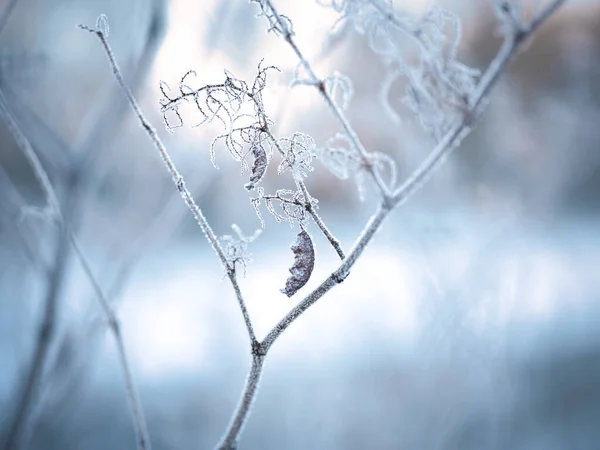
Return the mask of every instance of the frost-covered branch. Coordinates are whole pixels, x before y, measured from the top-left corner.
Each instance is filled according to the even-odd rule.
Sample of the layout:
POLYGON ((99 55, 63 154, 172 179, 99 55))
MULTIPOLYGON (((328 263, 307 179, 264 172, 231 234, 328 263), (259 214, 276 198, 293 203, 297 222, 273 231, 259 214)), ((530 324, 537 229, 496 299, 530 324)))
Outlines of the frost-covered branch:
POLYGON ((125 380, 127 395, 130 405, 136 438, 136 442, 138 450, 150 450, 151 446, 142 406, 137 392, 128 358, 119 320, 110 305, 109 301, 92 270, 76 238, 70 233, 70 240, 86 274, 92 285, 96 297, 107 320, 109 328, 114 338, 117 349, 119 360, 125 380))
MULTIPOLYGON (((507 32, 501 48, 482 77, 475 89, 468 98, 468 107, 465 111, 462 120, 451 130, 447 133, 430 154, 402 185, 393 194, 393 204, 397 205, 403 203, 422 186, 427 179, 443 162, 448 155, 459 145, 463 138, 470 133, 472 125, 481 111, 481 107, 487 100, 488 94, 499 78, 506 70, 510 62, 526 42, 543 22, 549 18, 567 0, 555 0, 540 13, 527 25, 513 26, 507 32)), ((500 0, 502 4, 509 5, 509 1, 500 0)))
MULTIPOLYGON (((516 29, 507 36, 504 44, 481 80, 473 94, 469 98, 469 107, 465 112, 463 120, 441 140, 432 153, 406 182, 396 190, 392 198, 384 198, 378 210, 371 218, 340 266, 271 329, 253 354, 257 356, 264 356, 283 332, 309 308, 335 286, 343 281, 354 264, 363 252, 390 212, 409 198, 426 180, 433 171, 470 131, 477 110, 485 99, 489 91, 506 68, 509 62, 525 41, 565 0, 557 0, 532 21, 527 29, 516 29)), ((243 393, 241 403, 234 415, 235 419, 229 427, 220 449, 235 449, 244 423, 243 417, 247 415, 255 393, 262 366, 258 366, 253 362, 249 379, 256 380, 256 384, 248 382, 243 393)), ((272 10, 276 18, 275 25, 280 27, 279 31, 291 35, 287 20, 277 15, 276 11, 272 10)), ((265 0, 268 5, 270 0, 265 0)))
POLYGON ((190 192, 187 188, 183 177, 176 167, 162 141, 154 129, 145 117, 124 79, 118 65, 108 41, 108 24, 106 16, 99 16, 95 29, 80 25, 82 29, 93 33, 97 36, 103 47, 117 82, 122 90, 141 125, 159 153, 173 180, 174 184, 202 230, 225 270, 234 290, 245 324, 251 344, 256 341, 254 330, 237 280, 235 265, 229 262, 219 241, 199 206, 195 202, 190 192))

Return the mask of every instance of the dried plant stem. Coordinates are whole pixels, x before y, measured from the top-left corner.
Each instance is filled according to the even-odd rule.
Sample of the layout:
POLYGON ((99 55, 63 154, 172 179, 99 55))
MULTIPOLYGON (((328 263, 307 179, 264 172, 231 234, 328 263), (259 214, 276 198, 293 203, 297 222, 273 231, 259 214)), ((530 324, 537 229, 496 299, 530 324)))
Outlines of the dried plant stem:
POLYGON ((183 177, 177 169, 168 152, 155 130, 146 119, 132 93, 125 81, 120 70, 104 31, 98 28, 93 29, 80 24, 80 28, 95 34, 101 43, 111 66, 114 77, 125 95, 138 120, 158 151, 173 180, 174 184, 214 250, 219 258, 225 270, 235 292, 250 340, 252 346, 257 341, 252 324, 238 283, 234 266, 227 261, 224 251, 215 234, 200 208, 195 202, 190 192, 187 188, 183 177))
POLYGON ((297 183, 303 194, 305 199, 304 207, 323 234, 328 240, 342 261, 345 257, 345 254, 339 242, 333 235, 320 217, 317 213, 314 206, 305 184, 302 180, 298 180, 297 183))
POLYGON ((233 450, 237 449, 240 436, 244 426, 248 419, 250 410, 256 394, 262 372, 265 356, 263 355, 253 355, 251 368, 247 378, 243 393, 234 415, 225 435, 217 446, 217 450, 233 450))
POLYGON ((100 285, 99 284, 77 240, 72 233, 69 238, 87 276, 91 283, 98 301, 106 317, 110 329, 114 337, 119 357, 120 364, 123 371, 128 399, 130 404, 136 437, 136 441, 138 450, 150 450, 151 447, 147 429, 147 426, 140 400, 136 389, 121 331, 120 323, 100 285))
POLYGON ((290 46, 296 55, 300 63, 310 78, 310 85, 317 88, 327 105, 339 122, 347 136, 352 146, 359 154, 362 160, 363 165, 375 182, 383 198, 386 203, 390 198, 390 191, 374 167, 371 155, 366 149, 340 107, 335 102, 327 90, 324 81, 317 76, 311 65, 299 48, 288 25, 279 13, 271 0, 260 0, 261 6, 263 2, 268 7, 275 18, 283 34, 284 39, 290 46))
MULTIPOLYGON (((528 28, 516 31, 511 35, 506 37, 505 42, 485 73, 469 103, 469 111, 465 112, 465 117, 454 129, 449 132, 410 178, 396 191, 390 200, 384 199, 378 210, 371 218, 341 265, 282 319, 273 328, 259 345, 259 355, 265 355, 283 332, 311 306, 325 294, 344 279, 348 272, 362 253, 393 208, 402 204, 421 187, 431 174, 469 131, 474 115, 499 77, 506 69, 510 61, 535 30, 567 0, 555 0, 531 22, 528 28)), ((248 414, 257 386, 247 384, 242 395, 242 402, 234 414, 235 420, 230 424, 222 444, 217 448, 234 450, 245 421, 238 416, 248 414), (230 446, 223 446, 227 442, 230 446)), ((260 378, 260 373, 255 373, 257 367, 253 364, 251 371, 252 378, 260 378)), ((266 0, 269 5, 271 0, 266 0)))
MULTIPOLYGON (((302 193, 304 197, 304 204, 299 205, 305 209, 327 239, 342 261, 345 257, 345 254, 339 242, 330 231, 316 211, 311 197, 305 184, 302 179, 294 176, 294 180, 298 188, 302 193)), ((273 146, 277 149, 281 156, 285 158, 286 154, 268 126, 265 127, 266 132, 273 146)))

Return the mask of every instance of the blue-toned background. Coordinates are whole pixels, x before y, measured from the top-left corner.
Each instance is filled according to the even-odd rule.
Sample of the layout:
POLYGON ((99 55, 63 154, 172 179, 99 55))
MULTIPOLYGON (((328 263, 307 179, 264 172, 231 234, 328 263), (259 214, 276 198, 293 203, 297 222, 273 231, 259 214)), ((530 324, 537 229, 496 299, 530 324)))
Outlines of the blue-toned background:
MULTIPOLYGON (((592 450, 600 448, 600 18, 599 2, 572 0, 545 25, 494 90, 488 109, 472 134, 412 200, 392 214, 346 280, 316 304, 283 335, 269 355, 255 405, 241 442, 242 449, 592 450)), ((114 52, 145 113, 158 130, 218 235, 230 234, 234 222, 249 234, 261 226, 243 186, 248 178, 226 152, 217 152, 218 171, 210 163, 209 145, 220 131, 217 124, 166 132, 159 109, 159 80, 175 86, 188 70, 196 70, 199 85, 221 82, 224 68, 250 82, 261 59, 282 69, 270 75, 263 98, 278 137, 302 130, 322 145, 340 129, 314 88, 289 86, 297 60, 284 41, 268 33, 256 6, 238 0, 85 0, 18 0, 0 39, 0 87, 16 120, 38 154, 62 202, 70 189, 65 174, 76 163, 84 175, 75 195, 77 205, 73 226, 93 269, 117 311, 155 450, 213 448, 237 404, 250 362, 247 337, 233 292, 214 254, 177 193, 157 153, 125 104, 97 39, 75 27, 78 23, 93 25, 99 13, 107 13, 114 52)), ((44 450, 132 449, 136 447, 121 370, 112 336, 77 258, 70 257, 58 306, 57 330, 30 425, 28 448, 44 450)), ((23 375, 31 359, 57 236, 56 227, 25 208, 43 206, 44 198, 30 167, 4 123, 0 124, 0 443, 14 410, 23 375)), ((390 101, 404 120, 394 124, 381 107, 380 90, 386 67, 361 36, 350 28, 333 38, 327 34, 337 15, 313 1, 276 1, 276 5, 293 20, 298 44, 322 77, 337 70, 353 79, 355 92, 347 114, 367 148, 389 153, 398 163, 401 180, 410 174, 433 146, 401 103, 402 84, 392 88, 390 101)), ((253 258, 241 283, 259 338, 338 265, 337 255, 311 224, 317 252, 315 270, 307 286, 290 300, 281 293, 293 256, 289 248, 298 229, 274 221, 263 209, 267 227, 251 247, 253 258)), ((338 180, 317 162, 306 183, 320 205, 320 214, 345 248, 349 248, 375 208, 376 192, 369 184, 361 203, 355 182, 338 180)), ((501 43, 490 1, 442 2, 463 19, 462 62, 484 70, 501 43)), ((271 170, 264 184, 266 192, 289 186, 290 180, 271 170)), ((421 15, 433 1, 396 1, 396 6, 421 15)), ((524 2, 533 9, 544 1, 524 2)))

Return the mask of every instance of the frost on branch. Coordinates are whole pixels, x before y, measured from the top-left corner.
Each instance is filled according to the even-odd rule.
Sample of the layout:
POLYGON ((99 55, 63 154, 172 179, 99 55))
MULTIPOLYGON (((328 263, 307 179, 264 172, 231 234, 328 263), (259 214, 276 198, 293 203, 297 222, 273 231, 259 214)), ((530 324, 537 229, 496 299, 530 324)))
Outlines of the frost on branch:
POLYGON ((256 239, 261 233, 260 229, 255 232, 251 237, 245 237, 241 230, 237 225, 233 224, 232 228, 237 236, 225 235, 220 238, 225 243, 224 250, 227 261, 233 270, 235 267, 236 263, 241 263, 244 268, 244 274, 246 274, 246 264, 251 263, 251 255, 248 250, 248 245, 256 239))
POLYGON ((259 6, 261 11, 256 17, 260 17, 264 16, 269 22, 269 27, 267 32, 272 32, 278 36, 285 36, 287 35, 294 36, 293 24, 290 18, 282 14, 275 13, 269 6, 265 0, 250 0, 250 3, 257 3, 259 6))
MULTIPOLYGON (((354 94, 354 90, 352 82, 350 78, 337 72, 335 72, 323 80, 324 86, 327 92, 333 100, 335 104, 343 110, 347 108, 354 94)), ((297 65, 294 73, 294 77, 291 86, 303 85, 314 86, 321 82, 317 79, 312 79, 306 73, 305 61, 300 61, 297 65)))
MULTIPOLYGON (((395 10, 390 2, 385 0, 334 0, 326 5, 340 13, 340 20, 352 24, 357 31, 367 37, 370 46, 388 65, 389 73, 382 87, 382 98, 384 108, 397 123, 399 117, 389 103, 389 91, 398 73, 406 75, 408 84, 404 101, 416 115, 424 130, 438 140, 446 133, 449 128, 462 118, 468 106, 469 98, 475 88, 480 72, 457 61, 457 51, 461 36, 461 25, 457 16, 438 7, 433 7, 421 19, 395 10), (418 50, 418 61, 410 65, 405 57, 407 43, 418 50), (447 25, 451 26, 452 32, 446 33, 447 25)), ((516 0, 495 0, 501 3, 515 3, 516 0)))
POLYGON ((295 256, 293 266, 289 269, 291 276, 287 279, 285 287, 281 291, 289 297, 292 296, 308 282, 314 268, 315 258, 315 253, 312 241, 310 235, 303 229, 296 237, 295 241, 290 247, 295 256))
MULTIPOLYGON (((361 200, 364 199, 365 184, 367 179, 365 163, 361 157, 351 144, 348 138, 345 134, 338 133, 337 135, 327 140, 324 147, 318 148, 316 152, 317 157, 328 170, 338 178, 343 180, 354 178, 358 189, 361 200)), ((369 155, 371 160, 370 163, 383 179, 388 179, 388 186, 394 186, 396 182, 397 172, 396 165, 393 159, 384 153, 374 152, 369 155)))
MULTIPOLYGON (((268 212, 274 217, 277 222, 287 222, 291 225, 298 224, 302 227, 307 226, 309 216, 306 209, 306 201, 303 192, 299 189, 295 191, 284 189, 277 190, 275 194, 269 195, 265 195, 264 191, 260 186, 257 190, 258 196, 250 200, 264 229, 265 223, 260 211, 260 206, 263 201, 268 212)), ((318 200, 312 197, 310 200, 312 208, 318 209, 318 200)))
POLYGON ((476 86, 477 79, 480 74, 478 70, 470 68, 456 60, 456 55, 461 35, 461 26, 458 17, 439 8, 432 8, 420 23, 417 34, 421 48, 419 65, 406 67, 404 71, 408 78, 408 86, 406 90, 405 102, 416 114, 423 128, 438 141, 457 121, 461 120, 468 106, 469 98, 476 86), (448 21, 455 31, 450 41, 444 32, 444 27, 448 21))

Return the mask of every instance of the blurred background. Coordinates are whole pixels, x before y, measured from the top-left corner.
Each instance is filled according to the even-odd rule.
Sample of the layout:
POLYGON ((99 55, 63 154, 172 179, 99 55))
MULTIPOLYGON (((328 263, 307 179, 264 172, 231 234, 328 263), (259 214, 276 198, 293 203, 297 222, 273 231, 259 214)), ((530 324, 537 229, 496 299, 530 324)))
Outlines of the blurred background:
MULTIPOLYGON (((489 105, 476 129, 422 190, 390 216, 347 280, 323 298, 283 335, 269 354, 259 393, 242 439, 243 449, 598 449, 600 440, 600 231, 600 3, 570 0, 539 32, 493 91, 489 105)), ((243 186, 248 178, 226 152, 217 152, 218 171, 210 163, 209 145, 219 131, 217 124, 166 132, 159 109, 160 79, 175 87, 187 70, 196 70, 200 84, 222 82, 224 68, 251 82, 261 59, 282 69, 270 75, 263 99, 279 137, 299 131, 312 135, 319 147, 340 128, 314 89, 305 86, 289 87, 297 61, 283 40, 266 33, 267 23, 255 4, 231 0, 54 0, 5 0, 0 3, 0 90, 6 107, 39 156, 93 270, 119 316, 154 449, 213 448, 238 401, 250 362, 247 338, 233 293, 215 256, 179 196, 152 145, 125 104, 98 40, 76 28, 77 23, 93 26, 99 13, 108 15, 112 48, 145 113, 165 142, 217 234, 230 234, 234 222, 249 235, 261 226, 243 186)), ((132 449, 135 442, 117 351, 89 282, 71 248, 57 271, 57 227, 31 210, 45 205, 42 189, 2 116, 0 134, 0 443, 9 428, 33 353, 49 287, 61 280, 56 295, 56 321, 38 397, 26 427, 26 449, 132 449)), ((370 49, 365 37, 348 27, 329 34, 337 14, 311 1, 276 1, 277 8, 293 20, 299 46, 322 77, 337 70, 353 79, 355 93, 347 114, 367 148, 387 153, 396 160, 401 180, 409 175, 434 145, 401 103, 402 81, 390 88, 389 103, 403 119, 394 123, 380 103, 387 65, 370 49)), ((259 338, 339 264, 335 253, 311 223, 317 254, 315 270, 307 286, 290 300, 281 293, 293 258, 289 248, 299 228, 276 222, 265 210, 266 228, 250 248, 253 258, 241 283, 259 338)), ((369 185, 361 202, 353 180, 339 180, 317 163, 306 184, 319 201, 320 215, 348 250, 375 208, 376 192, 369 185)), ((502 42, 490 0, 439 1, 464 21, 460 61, 484 70, 502 42)), ((395 7, 421 16, 434 2, 402 0, 395 7)), ((289 185, 289 181, 271 169, 264 183, 267 194, 289 185)), ((545 2, 524 2, 531 12, 545 2)))

